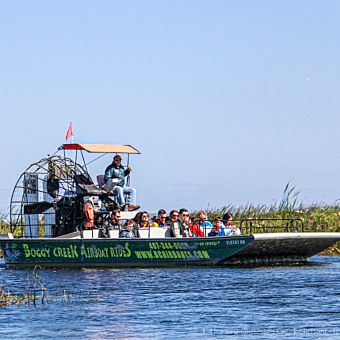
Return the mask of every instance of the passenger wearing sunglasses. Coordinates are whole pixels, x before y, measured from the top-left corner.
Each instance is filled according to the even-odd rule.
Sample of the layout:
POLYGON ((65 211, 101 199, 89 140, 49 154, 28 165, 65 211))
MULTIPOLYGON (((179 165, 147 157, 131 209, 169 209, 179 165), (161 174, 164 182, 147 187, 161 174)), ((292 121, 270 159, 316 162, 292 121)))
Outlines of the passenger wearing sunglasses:
POLYGON ((181 230, 181 224, 178 218, 179 217, 179 213, 178 210, 173 210, 170 212, 170 216, 169 219, 171 232, 170 235, 172 237, 182 237, 181 230))
POLYGON ((181 223, 181 233, 182 237, 194 237, 195 235, 191 232, 190 227, 191 222, 190 219, 189 212, 187 209, 183 208, 179 210, 179 219, 181 223))
POLYGON ((137 225, 137 228, 145 228, 156 227, 159 225, 154 222, 150 221, 148 212, 144 211, 140 213, 140 219, 137 225))
POLYGON ((184 208, 183 208, 179 210, 179 218, 181 222, 182 237, 204 237, 204 234, 202 230, 197 224, 193 224, 191 220, 190 215, 188 210, 184 208))
POLYGON ((168 219, 166 211, 164 209, 160 209, 158 212, 157 218, 155 220, 159 227, 163 227, 163 228, 168 226, 168 219))

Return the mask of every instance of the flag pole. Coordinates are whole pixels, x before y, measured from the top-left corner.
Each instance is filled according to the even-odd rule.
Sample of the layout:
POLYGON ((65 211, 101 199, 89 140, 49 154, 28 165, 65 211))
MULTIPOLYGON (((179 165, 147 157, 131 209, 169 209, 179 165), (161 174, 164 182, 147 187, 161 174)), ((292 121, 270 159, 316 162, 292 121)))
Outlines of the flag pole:
MULTIPOLYGON (((71 136, 71 143, 74 144, 74 135, 72 126, 72 122, 69 122, 69 124, 66 134, 65 139, 66 137, 66 143, 71 136)), ((73 157, 75 160, 76 162, 76 158, 74 151, 76 150, 73 150, 73 157)))
POLYGON ((73 131, 72 122, 70 122, 72 128, 71 141, 73 145, 74 143, 74 136, 73 131))
MULTIPOLYGON (((70 122, 71 132, 71 143, 74 144, 74 136, 72 122, 70 122)), ((76 162, 76 158, 77 154, 76 155, 76 150, 74 150, 72 151, 73 155, 72 154, 74 162, 76 162)))

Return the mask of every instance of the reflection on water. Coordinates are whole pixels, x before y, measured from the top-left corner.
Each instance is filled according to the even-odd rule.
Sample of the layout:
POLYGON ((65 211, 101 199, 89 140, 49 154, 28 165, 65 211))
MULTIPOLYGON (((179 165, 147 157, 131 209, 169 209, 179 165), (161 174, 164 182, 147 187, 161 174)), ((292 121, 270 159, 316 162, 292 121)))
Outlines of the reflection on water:
MULTIPOLYGON (((48 290, 49 302, 35 308, 31 305, 13 306, 0 310, 0 338, 74 338, 101 339, 124 338, 173 338, 224 337, 228 336, 247 339, 251 336, 260 339, 271 337, 280 338, 304 338, 319 337, 332 339, 340 337, 340 257, 315 257, 313 261, 316 265, 281 267, 239 268, 186 268, 138 269, 39 270, 37 274, 48 290)), ((0 262, 0 282, 12 291, 18 293, 25 292, 28 277, 32 278, 32 272, 28 270, 5 269, 3 262, 0 262)))

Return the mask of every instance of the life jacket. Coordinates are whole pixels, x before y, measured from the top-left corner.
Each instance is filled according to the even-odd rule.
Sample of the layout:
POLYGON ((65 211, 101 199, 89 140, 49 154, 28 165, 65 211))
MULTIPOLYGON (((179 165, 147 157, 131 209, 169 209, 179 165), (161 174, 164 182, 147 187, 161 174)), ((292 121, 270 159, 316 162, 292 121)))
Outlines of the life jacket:
POLYGON ((89 202, 85 204, 84 208, 84 212, 86 220, 84 224, 84 227, 87 229, 92 229, 94 225, 94 208, 92 203, 90 202, 89 202))

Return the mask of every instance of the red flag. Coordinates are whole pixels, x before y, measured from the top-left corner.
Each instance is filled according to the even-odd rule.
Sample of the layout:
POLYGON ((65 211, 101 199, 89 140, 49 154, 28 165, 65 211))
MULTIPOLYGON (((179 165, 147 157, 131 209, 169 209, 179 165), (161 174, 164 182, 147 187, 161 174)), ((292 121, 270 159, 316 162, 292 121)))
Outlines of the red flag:
POLYGON ((66 141, 72 136, 74 136, 72 128, 72 123, 70 123, 68 129, 66 133, 66 141))

